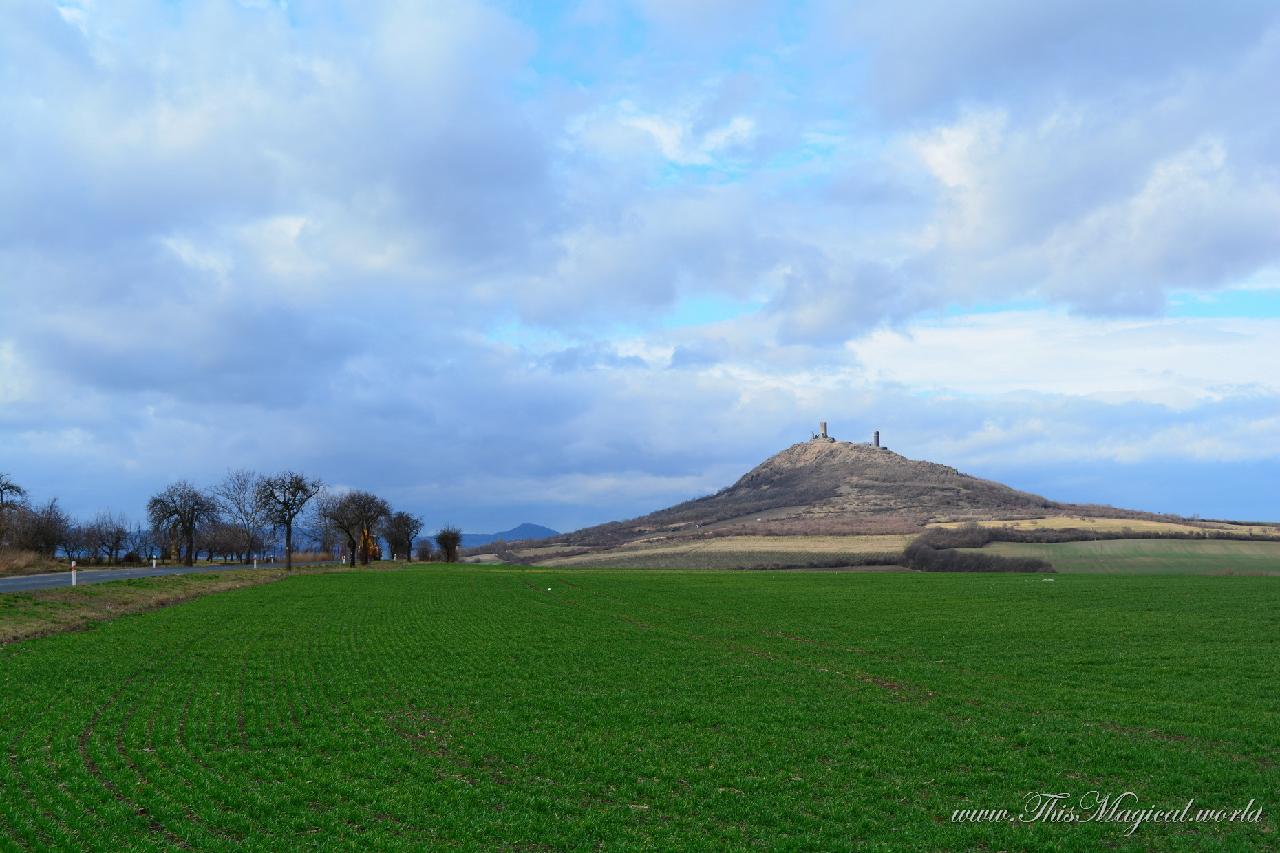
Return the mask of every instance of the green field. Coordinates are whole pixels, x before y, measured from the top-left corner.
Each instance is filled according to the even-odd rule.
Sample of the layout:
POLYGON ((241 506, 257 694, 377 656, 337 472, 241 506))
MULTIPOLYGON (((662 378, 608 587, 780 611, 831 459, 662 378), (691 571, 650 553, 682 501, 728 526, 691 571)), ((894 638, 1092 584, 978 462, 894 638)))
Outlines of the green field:
POLYGON ((1270 578, 1086 576, 621 572, 430 566, 394 572, 313 575, 219 594, 67 634, 0 646, 0 714, 5 742, 0 765, 0 848, 121 850, 134 847, 420 849, 1205 849, 1275 849, 1280 778, 1280 582, 1270 578), (1082 793, 1134 791, 1143 807, 1241 808, 1251 799, 1264 810, 1260 822, 1143 825, 1130 837, 1115 823, 952 823, 956 808, 1006 808, 1016 814, 1027 791, 1082 793))
POLYGON ((1047 560, 1060 572, 1164 574, 1255 574, 1280 575, 1280 541, 1120 539, 1043 544, 998 542, 988 545, 984 550, 1006 556, 1031 556, 1047 560))

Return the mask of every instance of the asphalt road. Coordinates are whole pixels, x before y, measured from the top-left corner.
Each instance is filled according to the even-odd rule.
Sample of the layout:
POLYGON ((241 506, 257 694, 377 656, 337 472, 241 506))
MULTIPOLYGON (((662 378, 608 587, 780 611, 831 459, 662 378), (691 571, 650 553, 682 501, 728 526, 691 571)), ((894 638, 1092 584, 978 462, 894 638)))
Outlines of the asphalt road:
MULTIPOLYGON (((253 571, 252 567, 241 565, 215 566, 206 565, 193 567, 175 566, 152 568, 147 567, 112 569, 86 569, 77 571, 77 584, 89 584, 136 578, 197 573, 219 572, 228 569, 237 569, 253 571)), ((68 570, 54 573, 0 578, 0 594, 67 586, 71 585, 71 574, 68 570)), ((262 564, 262 568, 283 568, 283 563, 262 564)), ((304 564, 294 564, 298 567, 304 564)))

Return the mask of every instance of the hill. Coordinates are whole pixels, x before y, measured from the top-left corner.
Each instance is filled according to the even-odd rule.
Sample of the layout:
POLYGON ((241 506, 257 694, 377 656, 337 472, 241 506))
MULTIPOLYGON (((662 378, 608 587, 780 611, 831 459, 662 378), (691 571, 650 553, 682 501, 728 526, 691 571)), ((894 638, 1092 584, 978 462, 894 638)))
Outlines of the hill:
POLYGON ((1069 511, 1085 515, 1156 518, 1147 513, 1063 504, 995 482, 965 474, 950 466, 907 457, 874 444, 846 442, 819 436, 781 451, 750 470, 734 484, 710 496, 695 499, 630 520, 605 524, 557 537, 553 542, 574 547, 610 546, 649 537, 763 534, 857 534, 913 532, 932 521, 977 520, 1030 517, 1069 511))
POLYGON ((514 542, 519 541, 532 541, 545 539, 559 535, 558 531, 541 525, 525 522, 511 529, 494 533, 463 533, 461 546, 465 548, 470 548, 489 544, 496 541, 514 542))

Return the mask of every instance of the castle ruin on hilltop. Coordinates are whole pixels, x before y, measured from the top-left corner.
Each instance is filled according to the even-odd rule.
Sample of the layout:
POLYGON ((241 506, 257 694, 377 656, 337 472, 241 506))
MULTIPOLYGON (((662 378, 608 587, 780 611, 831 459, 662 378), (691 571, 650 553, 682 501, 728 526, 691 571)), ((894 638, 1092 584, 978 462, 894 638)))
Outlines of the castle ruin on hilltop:
MULTIPOLYGON (((812 434, 811 441, 827 442, 834 443, 836 440, 828 434, 827 427, 827 421, 820 421, 819 428, 819 432, 812 434)), ((880 430, 875 430, 873 434, 873 438, 872 442, 865 442, 857 443, 864 446, 873 447, 880 450, 888 450, 889 448, 880 444, 880 430)))

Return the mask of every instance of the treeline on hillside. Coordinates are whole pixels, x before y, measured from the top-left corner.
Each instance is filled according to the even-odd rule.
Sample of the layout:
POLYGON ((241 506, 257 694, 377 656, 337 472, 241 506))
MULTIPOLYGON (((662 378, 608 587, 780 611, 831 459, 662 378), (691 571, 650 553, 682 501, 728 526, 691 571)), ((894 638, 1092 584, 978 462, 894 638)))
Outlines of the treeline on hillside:
POLYGON ((936 548, 957 548, 982 547, 991 542, 1010 542, 1040 544, 1127 539, 1164 539, 1187 540, 1222 539, 1240 541, 1280 541, 1280 536, 1250 531, 1236 531, 1219 528, 1205 528, 1201 530, 1137 530, 1129 528, 1102 529, 1072 528, 1017 528, 1010 526, 984 526, 971 523, 957 527, 945 528, 938 527, 930 528, 923 535, 930 536, 929 542, 936 548))
POLYGON ((387 558, 456 561, 461 537, 459 529, 447 524, 431 538, 418 538, 425 523, 410 512, 394 510, 384 499, 365 491, 329 491, 322 481, 290 470, 269 476, 239 469, 211 487, 196 487, 184 479, 170 484, 150 497, 145 521, 136 522, 107 510, 87 519, 75 519, 53 498, 38 504, 31 501, 27 488, 0 472, 0 573, 27 570, 61 559, 96 565, 139 565, 155 560, 193 565, 199 559, 245 563, 282 553, 286 565, 291 566, 295 555, 306 551, 325 560, 338 557, 352 564, 387 558))
POLYGON ((993 542, 1007 542, 1041 544, 1124 539, 1165 539, 1188 540, 1220 539, 1254 541, 1276 541, 1280 537, 1248 532, 1208 528, 1201 531, 1176 530, 1167 531, 1121 528, 1110 530, 1094 530, 1079 528, 1015 528, 1011 526, 985 526, 972 523, 950 528, 936 527, 928 529, 909 544, 903 553, 903 563, 910 568, 921 571, 946 572, 1053 572, 1052 564, 1039 558, 1006 556, 958 549, 979 549, 993 542))
POLYGON ((917 571, 936 572, 986 572, 1051 573, 1055 571, 1050 563, 1039 558, 1002 556, 976 551, 955 550, 963 548, 980 548, 994 540, 989 529, 974 524, 955 528, 931 528, 916 538, 904 549, 903 559, 906 566, 917 571))

